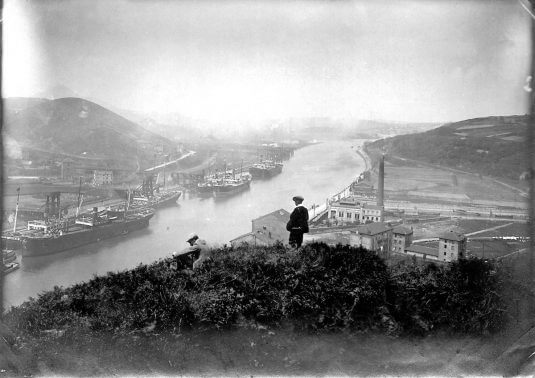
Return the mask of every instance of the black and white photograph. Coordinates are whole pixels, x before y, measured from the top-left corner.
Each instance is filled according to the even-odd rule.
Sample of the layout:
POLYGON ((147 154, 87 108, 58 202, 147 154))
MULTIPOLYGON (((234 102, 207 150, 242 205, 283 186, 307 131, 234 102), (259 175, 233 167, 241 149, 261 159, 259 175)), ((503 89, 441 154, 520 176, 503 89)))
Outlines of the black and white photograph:
POLYGON ((534 221, 535 145, 534 66, 535 0, 227 0, 3 0, 1 30, 2 264, 0 268, 0 378, 67 376, 358 376, 535 376, 535 232, 534 221))

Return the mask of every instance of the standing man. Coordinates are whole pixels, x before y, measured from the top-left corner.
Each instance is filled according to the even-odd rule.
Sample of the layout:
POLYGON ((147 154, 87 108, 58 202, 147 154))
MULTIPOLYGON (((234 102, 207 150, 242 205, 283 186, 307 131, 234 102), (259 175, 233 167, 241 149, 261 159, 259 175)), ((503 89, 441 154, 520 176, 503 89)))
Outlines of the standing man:
POLYGON ((309 218, 308 210, 301 204, 305 199, 301 196, 298 195, 293 197, 293 200, 296 206, 290 216, 290 219, 287 224, 286 229, 290 232, 289 239, 289 244, 294 248, 298 248, 302 245, 303 239, 303 234, 309 232, 308 222, 309 218))

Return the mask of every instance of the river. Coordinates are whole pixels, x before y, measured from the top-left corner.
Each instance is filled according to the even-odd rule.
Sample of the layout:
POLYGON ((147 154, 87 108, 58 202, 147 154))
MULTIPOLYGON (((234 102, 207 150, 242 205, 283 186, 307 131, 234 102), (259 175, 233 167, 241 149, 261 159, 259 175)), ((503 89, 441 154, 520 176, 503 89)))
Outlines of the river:
POLYGON ((185 240, 188 233, 195 232, 212 244, 228 244, 231 239, 251 231, 251 220, 282 207, 291 212, 294 206, 291 198, 297 194, 304 196, 307 208, 314 204, 324 204, 327 198, 343 189, 364 170, 365 164, 360 155, 355 152, 362 140, 330 141, 312 145, 297 150, 292 158, 285 163, 282 173, 268 180, 253 181, 249 190, 224 199, 206 198, 187 196, 178 200, 177 205, 158 210, 150 222, 149 228, 121 237, 108 240, 45 257, 22 259, 20 269, 7 275, 4 280, 4 308, 21 304, 25 300, 55 286, 67 286, 90 279, 95 275, 103 275, 110 271, 119 271, 134 267, 141 263, 149 263, 169 255, 173 251, 181 250, 187 246, 185 240))

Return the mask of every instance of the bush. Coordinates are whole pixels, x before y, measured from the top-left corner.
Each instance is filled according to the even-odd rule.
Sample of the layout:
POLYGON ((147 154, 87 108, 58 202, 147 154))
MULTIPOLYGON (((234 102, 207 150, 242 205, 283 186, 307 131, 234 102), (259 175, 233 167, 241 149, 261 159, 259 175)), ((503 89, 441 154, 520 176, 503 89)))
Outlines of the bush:
POLYGON ((421 266, 417 265, 399 266, 393 269, 389 285, 389 296, 388 300, 391 313, 400 323, 406 332, 423 333, 433 328, 440 327, 468 333, 482 333, 495 331, 501 328, 505 321, 504 303, 498 294, 502 283, 500 279, 503 275, 493 264, 476 258, 458 260, 446 266, 438 267, 434 265, 421 266))
POLYGON ((377 255, 364 249, 345 246, 330 247, 325 244, 317 243, 305 246, 297 253, 278 245, 274 247, 256 247, 244 246, 234 249, 221 249, 194 274, 169 269, 170 259, 164 259, 149 265, 141 265, 132 270, 108 274, 65 289, 57 288, 10 310, 5 319, 16 330, 35 335, 50 329, 101 331, 111 334, 165 330, 176 331, 183 327, 199 325, 219 328, 237 325, 241 319, 275 325, 289 322, 299 329, 320 330, 359 329, 383 329, 389 332, 425 333, 438 326, 458 331, 480 333, 498 329, 504 320, 501 301, 498 295, 501 274, 490 264, 477 259, 462 260, 444 267, 408 265, 389 269, 377 255))

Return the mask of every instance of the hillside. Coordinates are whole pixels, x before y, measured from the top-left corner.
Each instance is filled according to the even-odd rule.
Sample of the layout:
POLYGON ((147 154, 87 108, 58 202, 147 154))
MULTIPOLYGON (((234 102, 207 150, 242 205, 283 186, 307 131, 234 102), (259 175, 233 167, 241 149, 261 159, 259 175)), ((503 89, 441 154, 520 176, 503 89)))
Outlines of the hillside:
MULTIPOLYGON (((314 243, 294 252, 283 246, 226 248, 214 250, 211 259, 196 271, 172 270, 169 258, 121 272, 110 273, 67 288, 55 288, 10 310, 4 317, 7 348, 13 348, 13 367, 6 364, 8 375, 172 375, 319 375, 452 375, 511 375, 516 371, 493 362, 518 337, 519 317, 512 306, 510 290, 526 293, 527 289, 507 280, 506 271, 498 264, 477 259, 469 259, 438 266, 407 263, 389 267, 374 253, 363 249, 314 243), (509 324, 508 333, 501 332, 509 324)), ((515 370, 527 361, 527 355, 521 354, 515 361, 515 370)))
POLYGON ((117 164, 129 166, 136 158, 143 159, 152 159, 154 154, 154 146, 162 146, 167 150, 173 149, 173 143, 168 139, 153 133, 97 104, 80 98, 64 98, 52 100, 42 99, 9 98, 5 100, 4 123, 4 132, 18 143, 24 149, 74 156, 98 157, 108 159, 117 164))
POLYGON ((526 170, 526 147, 525 142, 528 120, 528 116, 507 116, 505 117, 489 117, 472 119, 448 124, 422 133, 403 135, 382 139, 369 144, 368 148, 372 150, 378 150, 391 155, 407 158, 495 177, 519 180, 521 176, 526 170))

